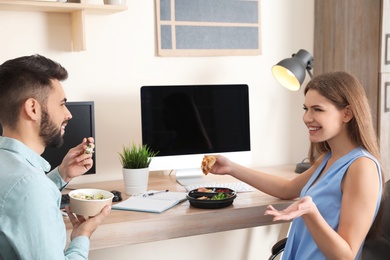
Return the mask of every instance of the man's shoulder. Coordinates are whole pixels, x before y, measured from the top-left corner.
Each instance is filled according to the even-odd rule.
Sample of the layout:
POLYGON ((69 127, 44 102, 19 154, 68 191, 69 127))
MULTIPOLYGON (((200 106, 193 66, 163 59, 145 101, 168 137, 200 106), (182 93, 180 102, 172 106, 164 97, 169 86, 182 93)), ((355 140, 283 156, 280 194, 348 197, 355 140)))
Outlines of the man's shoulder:
POLYGON ((47 179, 44 171, 33 166, 26 159, 16 156, 9 155, 0 151, 0 187, 9 187, 15 185, 20 182, 24 179, 31 179, 31 181, 43 181, 40 179, 47 179))
POLYGON ((4 203, 7 201, 16 201, 24 196, 31 198, 38 197, 44 195, 54 196, 54 192, 58 192, 57 188, 51 180, 47 177, 43 171, 38 171, 33 167, 29 167, 25 165, 21 165, 17 170, 9 171, 2 171, 4 170, 0 165, 0 200, 4 203))

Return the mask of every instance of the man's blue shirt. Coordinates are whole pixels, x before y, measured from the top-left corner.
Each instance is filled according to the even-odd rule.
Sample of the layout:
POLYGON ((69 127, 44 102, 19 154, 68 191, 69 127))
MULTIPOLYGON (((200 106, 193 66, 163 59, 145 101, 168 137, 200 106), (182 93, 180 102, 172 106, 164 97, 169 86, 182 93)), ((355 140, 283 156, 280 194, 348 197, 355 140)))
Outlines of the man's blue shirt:
POLYGON ((66 185, 56 168, 48 174, 44 174, 50 169, 50 164, 39 155, 21 142, 14 139, 0 136, 0 255, 4 260, 13 259, 46 259, 50 260, 63 259, 88 259, 90 240, 85 236, 81 236, 74 239, 66 250, 66 229, 60 209, 61 197, 60 189, 66 185))

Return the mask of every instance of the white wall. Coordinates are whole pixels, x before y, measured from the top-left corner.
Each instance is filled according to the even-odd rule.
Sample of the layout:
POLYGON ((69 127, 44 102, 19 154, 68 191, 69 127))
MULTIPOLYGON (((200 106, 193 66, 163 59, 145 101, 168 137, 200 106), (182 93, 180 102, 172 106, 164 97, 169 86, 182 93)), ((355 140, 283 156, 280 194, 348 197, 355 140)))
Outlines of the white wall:
MULTIPOLYGON (((272 65, 302 48, 313 53, 314 1, 302 0, 261 0, 262 46, 262 54, 258 56, 166 58, 156 56, 155 3, 150 0, 127 0, 128 11, 110 15, 86 14, 86 30, 87 50, 82 52, 70 52, 70 14, 8 11, 0 10, 0 64, 10 58, 38 53, 56 60, 68 69, 70 77, 63 84, 69 101, 91 100, 95 101, 97 153, 97 175, 82 176, 73 182, 77 183, 101 181, 121 178, 121 168, 117 153, 123 145, 134 141, 141 144, 139 88, 143 85, 154 84, 192 84, 247 83, 250 88, 250 101, 253 166, 264 166, 299 162, 306 156, 309 145, 305 128, 301 120, 303 98, 302 89, 298 92, 290 92, 279 85, 273 78, 271 72, 272 65)), ((126 247, 114 250, 101 250, 91 253, 91 259, 104 259, 105 253, 114 259, 127 258, 135 253, 135 259, 150 259, 150 249, 147 257, 143 255, 144 247, 152 246, 161 250, 156 250, 155 256, 164 259, 173 249, 180 256, 180 247, 184 250, 189 241, 200 246, 199 252, 208 252, 203 256, 218 255, 223 251, 232 251, 233 246, 215 245, 212 241, 224 238, 227 244, 235 242, 239 236, 241 243, 234 250, 238 252, 249 250, 247 255, 235 259, 265 259, 269 252, 269 248, 277 239, 280 226, 276 226, 214 234, 206 236, 179 239, 126 247), (172 245, 174 241, 175 246, 170 250, 165 250, 167 244, 172 245), (206 247, 209 243, 213 243, 213 248, 206 247), (263 255, 259 258, 253 251, 263 255)), ((170 259, 183 259, 179 257, 170 259)))

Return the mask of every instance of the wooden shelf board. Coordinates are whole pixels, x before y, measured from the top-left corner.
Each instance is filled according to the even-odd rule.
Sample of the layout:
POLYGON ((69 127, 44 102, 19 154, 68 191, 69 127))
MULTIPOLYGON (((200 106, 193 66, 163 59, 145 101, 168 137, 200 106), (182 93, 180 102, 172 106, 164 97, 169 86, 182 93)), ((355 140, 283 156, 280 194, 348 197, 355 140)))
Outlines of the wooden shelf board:
POLYGON ((81 51, 86 50, 85 33, 85 21, 84 13, 105 14, 109 14, 124 11, 128 9, 126 5, 97 5, 78 3, 69 3, 42 1, 34 1, 4 0, 0 0, 0 10, 32 11, 42 12, 46 12, 69 13, 71 16, 72 40, 72 51, 81 51))
POLYGON ((119 12, 124 11, 128 9, 126 5, 97 5, 74 3, 70 3, 39 1, 24 1, 0 0, 0 9, 12 10, 23 11, 30 11, 53 12, 58 12, 71 13, 71 12, 83 10, 89 13, 99 13, 106 14, 119 12))

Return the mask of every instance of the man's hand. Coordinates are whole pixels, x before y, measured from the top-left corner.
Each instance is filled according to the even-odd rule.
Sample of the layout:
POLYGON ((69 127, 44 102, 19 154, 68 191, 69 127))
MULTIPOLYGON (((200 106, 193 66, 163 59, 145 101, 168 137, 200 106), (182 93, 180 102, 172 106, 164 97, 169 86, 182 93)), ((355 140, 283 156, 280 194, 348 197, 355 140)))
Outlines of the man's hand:
POLYGON ((86 236, 90 238, 92 234, 103 221, 110 212, 111 211, 111 207, 110 205, 106 205, 99 214, 95 216, 88 219, 87 220, 84 216, 74 215, 71 211, 69 206, 66 206, 65 209, 73 226, 73 229, 71 235, 71 240, 79 236, 86 236))
POLYGON ((87 148, 88 144, 94 148, 94 140, 91 136, 83 139, 82 143, 75 147, 69 150, 69 151, 66 155, 61 163, 58 168, 60 174, 62 178, 65 182, 70 182, 74 177, 78 177, 86 172, 93 166, 92 153, 84 153, 87 148))

